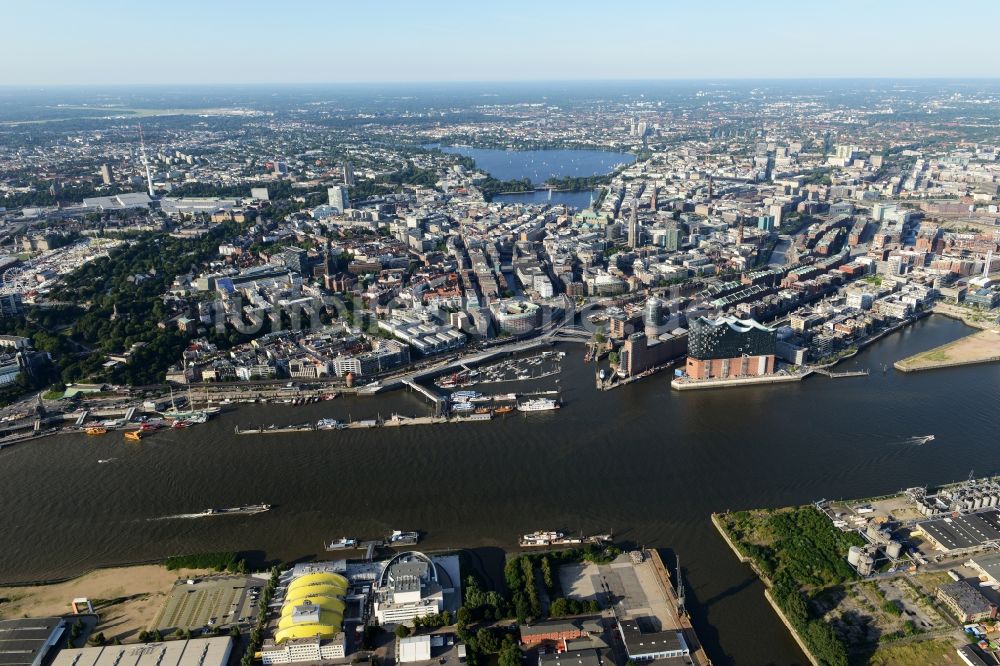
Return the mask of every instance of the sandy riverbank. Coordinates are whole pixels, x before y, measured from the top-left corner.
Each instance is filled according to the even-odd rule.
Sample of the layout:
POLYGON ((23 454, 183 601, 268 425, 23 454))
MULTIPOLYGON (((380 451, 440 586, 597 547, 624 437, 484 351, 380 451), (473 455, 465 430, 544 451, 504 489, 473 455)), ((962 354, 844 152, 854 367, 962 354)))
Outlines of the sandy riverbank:
POLYGON ((74 598, 85 597, 90 599, 101 619, 96 631, 101 632, 110 640, 116 637, 124 641, 134 639, 139 632, 148 628, 176 580, 182 578, 209 573, 204 570, 182 570, 170 571, 160 565, 142 565, 138 566, 99 569, 71 580, 50 585, 11 587, 0 587, 0 618, 8 619, 26 616, 43 616, 64 615, 72 612, 70 604, 74 598))
POLYGON ((904 359, 894 364, 895 369, 905 372, 909 372, 989 362, 1000 360, 1000 330, 981 330, 952 342, 904 359))

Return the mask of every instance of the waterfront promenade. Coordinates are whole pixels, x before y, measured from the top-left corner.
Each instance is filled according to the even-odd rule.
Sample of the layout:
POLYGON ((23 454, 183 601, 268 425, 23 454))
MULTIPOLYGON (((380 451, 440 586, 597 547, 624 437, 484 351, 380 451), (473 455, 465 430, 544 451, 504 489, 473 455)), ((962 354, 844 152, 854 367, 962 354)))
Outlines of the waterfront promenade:
POLYGON ((700 379, 693 379, 689 377, 676 377, 671 382, 671 387, 679 391, 737 387, 738 386, 745 386, 794 382, 800 381, 814 372, 810 368, 799 372, 784 374, 777 374, 747 377, 700 379))

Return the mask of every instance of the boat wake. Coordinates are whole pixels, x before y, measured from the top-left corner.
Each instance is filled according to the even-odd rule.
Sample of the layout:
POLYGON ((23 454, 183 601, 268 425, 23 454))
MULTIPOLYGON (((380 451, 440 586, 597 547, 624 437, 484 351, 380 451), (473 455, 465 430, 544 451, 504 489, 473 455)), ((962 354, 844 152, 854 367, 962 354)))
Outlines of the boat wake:
POLYGON ((244 505, 226 508, 209 508, 197 513, 175 514, 151 519, 149 520, 156 520, 193 519, 213 516, 236 515, 253 515, 269 511, 272 507, 272 504, 264 504, 244 505))
POLYGON ((202 513, 188 513, 186 514, 177 514, 164 516, 153 518, 147 519, 151 521, 168 520, 193 519, 205 517, 206 514, 202 513))

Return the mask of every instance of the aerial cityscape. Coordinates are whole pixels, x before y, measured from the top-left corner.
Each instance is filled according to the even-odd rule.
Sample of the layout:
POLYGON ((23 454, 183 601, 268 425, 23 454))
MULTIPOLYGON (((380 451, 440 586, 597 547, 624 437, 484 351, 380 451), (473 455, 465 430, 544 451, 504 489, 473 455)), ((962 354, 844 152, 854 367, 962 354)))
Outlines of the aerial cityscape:
POLYGON ((751 5, 640 2, 624 15, 597 3, 492 6, 390 2, 376 6, 179 2, 170 9, 64 3, 10 8, 10 48, 27 56, 0 79, 0 666, 255 666, 277 664, 406 666, 1000 665, 1000 450, 995 448, 1000 358, 1000 53, 989 30, 1000 10, 984 2, 871 6, 848 0, 839 13, 773 0, 751 5), (970 23, 965 34, 937 35, 957 16, 970 23), (150 25, 176 37, 157 45, 150 25), (98 48, 96 33, 118 36, 98 48))

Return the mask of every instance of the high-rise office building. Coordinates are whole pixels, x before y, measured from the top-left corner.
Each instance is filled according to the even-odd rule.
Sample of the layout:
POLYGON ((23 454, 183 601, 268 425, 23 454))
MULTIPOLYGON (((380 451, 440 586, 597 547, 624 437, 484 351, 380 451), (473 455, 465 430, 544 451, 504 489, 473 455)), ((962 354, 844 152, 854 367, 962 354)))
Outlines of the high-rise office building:
POLYGON ((345 186, 339 185, 328 188, 328 193, 329 205, 342 213, 346 210, 350 208, 350 202, 348 188, 345 186))
POLYGON ((355 185, 355 179, 354 174, 353 167, 352 163, 348 161, 344 164, 343 169, 343 176, 344 184, 350 187, 355 185))
POLYGON ((105 163, 101 165, 100 170, 100 174, 104 185, 111 185, 113 182, 113 170, 110 165, 105 163))
POLYGON ((774 227, 780 227, 782 223, 783 208, 781 204, 772 204, 769 208, 769 215, 774 218, 774 227))
POLYGON ((679 249, 681 245, 681 229, 676 225, 672 225, 668 227, 667 226, 665 235, 664 244, 665 249, 672 251, 675 251, 679 249))
POLYGON ((637 218, 637 202, 633 201, 628 228, 628 244, 630 248, 634 249, 640 246, 641 242, 641 232, 637 218))
POLYGON ((292 270, 300 274, 305 274, 309 271, 311 264, 306 250, 296 247, 287 247, 282 252, 282 258, 286 266, 292 270))

